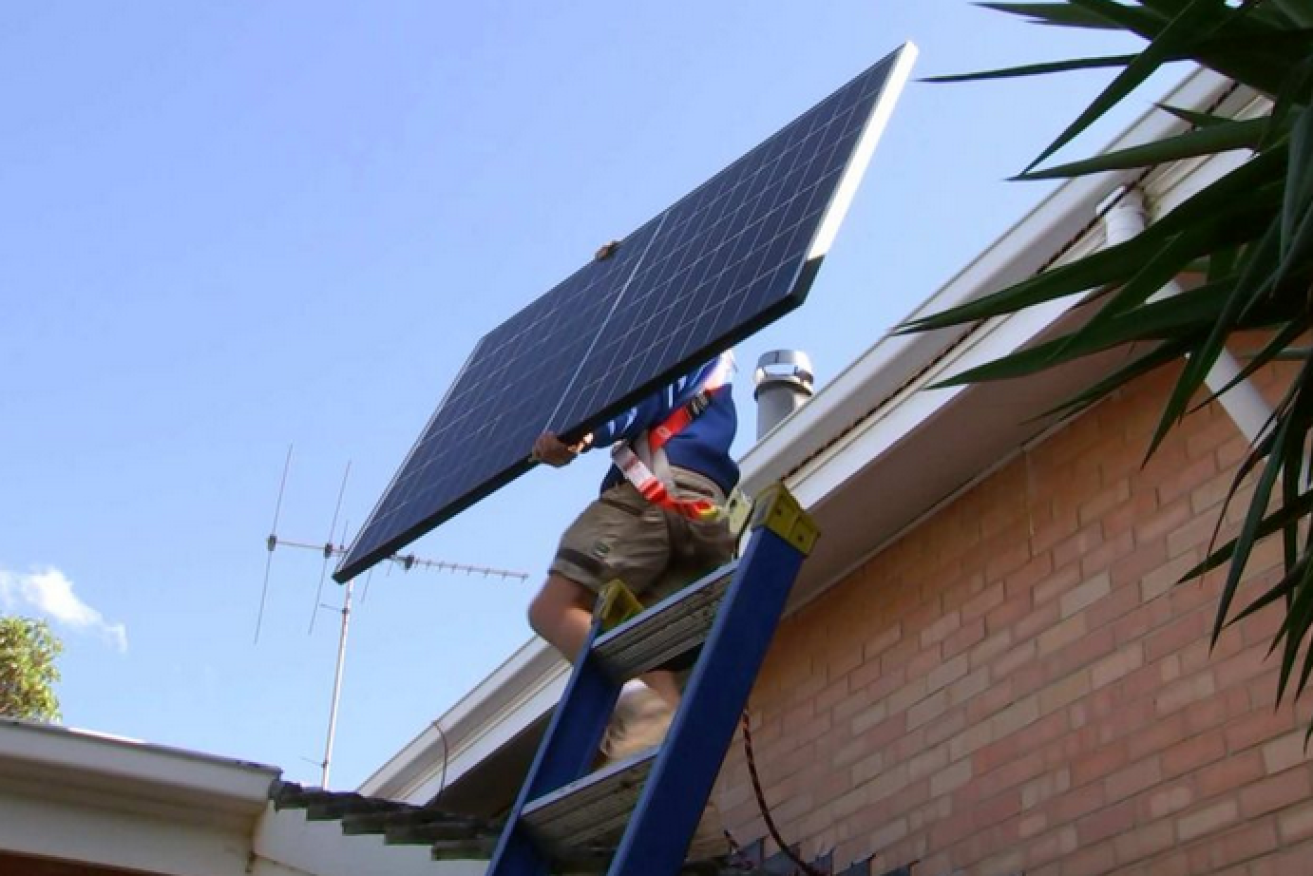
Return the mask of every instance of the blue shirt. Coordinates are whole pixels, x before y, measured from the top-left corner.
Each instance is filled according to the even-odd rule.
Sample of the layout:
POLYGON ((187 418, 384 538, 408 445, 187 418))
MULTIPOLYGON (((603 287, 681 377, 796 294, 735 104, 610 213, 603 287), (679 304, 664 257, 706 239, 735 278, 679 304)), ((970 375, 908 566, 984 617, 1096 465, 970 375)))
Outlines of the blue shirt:
MULTIPOLYGON (((731 384, 727 380, 721 387, 711 392, 708 406, 682 430, 664 445, 667 458, 672 466, 694 471, 712 480, 728 495, 739 481, 739 468, 729 453, 738 425, 731 384)), ((691 402, 703 389, 724 357, 731 354, 725 353, 661 389, 593 431, 593 447, 607 446, 618 441, 632 441, 645 432, 661 424, 677 410, 691 402)), ((612 464, 601 485, 603 491, 622 481, 625 476, 612 464)))

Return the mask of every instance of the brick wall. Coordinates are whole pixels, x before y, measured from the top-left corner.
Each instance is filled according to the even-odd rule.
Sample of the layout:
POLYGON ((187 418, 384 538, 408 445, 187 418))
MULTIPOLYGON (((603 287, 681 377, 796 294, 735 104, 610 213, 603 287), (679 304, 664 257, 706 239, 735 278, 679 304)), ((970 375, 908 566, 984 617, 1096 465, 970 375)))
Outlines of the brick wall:
MULTIPOLYGON (((1210 654, 1209 641, 1219 581, 1173 587, 1179 575, 1202 558, 1245 440, 1217 404, 1191 416, 1145 468, 1141 460, 1174 372, 1162 372, 1091 411, 963 495, 782 625, 751 701, 757 761, 772 809, 785 837, 811 856, 833 849, 836 869, 873 854, 872 873, 917 861, 917 876, 957 873, 1077 876, 1088 873, 1313 875, 1313 764, 1303 750, 1303 726, 1288 704, 1274 711, 1276 661, 1264 659, 1280 610, 1264 612, 1227 631, 1210 654)), ((731 830, 744 839, 766 834, 746 772, 742 747, 735 743, 715 796, 731 830)), ((1253 561, 1250 581, 1270 577, 1280 559, 1273 543, 1253 561)))

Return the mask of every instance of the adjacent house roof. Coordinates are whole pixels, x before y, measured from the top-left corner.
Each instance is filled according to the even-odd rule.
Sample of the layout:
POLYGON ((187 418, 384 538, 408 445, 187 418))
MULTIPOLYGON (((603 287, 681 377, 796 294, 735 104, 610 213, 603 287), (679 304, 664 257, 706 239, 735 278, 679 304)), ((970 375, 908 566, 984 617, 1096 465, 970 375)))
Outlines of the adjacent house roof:
POLYGON ((195 873, 198 860, 205 861, 212 874, 242 874, 248 862, 249 839, 266 808, 270 788, 280 774, 276 768, 55 726, 0 718, 0 847, 7 855, 57 859, 153 873, 195 873))
POLYGON ((277 811, 270 803, 271 795, 294 796, 275 767, 57 726, 0 717, 0 873, 20 872, 34 876, 126 876, 130 873, 191 876, 476 876, 487 866, 475 860, 434 862, 427 847, 385 847, 383 836, 344 836, 340 824, 309 821, 301 811, 277 811))
MULTIPOLYGON (((1034 417, 1109 367, 1108 356, 1018 382, 926 391, 936 380, 1036 342, 1071 324, 1078 300, 1067 299, 973 326, 913 335, 886 334, 803 407, 755 445, 741 461, 745 491, 752 494, 782 479, 817 519, 823 535, 795 587, 790 610, 814 598, 944 502, 980 478, 1054 424, 1034 417)), ((423 803, 442 791, 444 801, 470 812, 495 812, 524 773, 549 712, 564 690, 567 667, 543 641, 528 643, 373 774, 360 788, 364 793, 423 803)), ((1101 205, 1123 186, 1135 184, 1145 191, 1153 214, 1162 215, 1228 166, 1225 158, 1174 165, 1146 174, 1130 171, 1076 179, 1062 185, 908 316, 934 313, 1102 246, 1101 205)), ((1164 100, 1174 106, 1237 112, 1252 98, 1209 71, 1194 70, 1164 100)), ((1151 109, 1108 146, 1108 151, 1155 139, 1180 128, 1181 122, 1166 113, 1151 109)))

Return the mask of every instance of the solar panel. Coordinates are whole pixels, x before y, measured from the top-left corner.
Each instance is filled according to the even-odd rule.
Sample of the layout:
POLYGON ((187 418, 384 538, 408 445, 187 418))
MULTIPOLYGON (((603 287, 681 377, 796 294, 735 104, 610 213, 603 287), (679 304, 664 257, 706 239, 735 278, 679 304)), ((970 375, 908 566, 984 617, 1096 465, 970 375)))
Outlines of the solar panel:
POLYGON ((801 304, 836 232, 914 59, 915 47, 909 44, 890 54, 620 242, 609 257, 595 259, 481 339, 336 570, 335 580, 348 580, 526 471, 533 442, 544 431, 577 438, 646 395, 801 304))

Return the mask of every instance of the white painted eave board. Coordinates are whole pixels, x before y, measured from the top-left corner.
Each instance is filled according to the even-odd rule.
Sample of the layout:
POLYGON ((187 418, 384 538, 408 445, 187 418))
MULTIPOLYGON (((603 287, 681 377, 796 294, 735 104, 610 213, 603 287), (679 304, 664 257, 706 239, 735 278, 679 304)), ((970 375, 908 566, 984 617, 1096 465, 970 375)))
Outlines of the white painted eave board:
POLYGON ((517 650, 493 672, 361 784, 359 793, 423 804, 439 791, 438 783, 452 784, 552 707, 563 692, 568 666, 544 641, 534 638, 517 650), (435 766, 446 760, 446 767, 435 775, 435 766))
POLYGON ((166 804, 254 816, 263 811, 272 784, 282 772, 275 767, 55 726, 0 718, 0 790, 9 782, 38 781, 49 795, 64 789, 74 795, 95 789, 107 790, 125 799, 140 797, 166 804))

